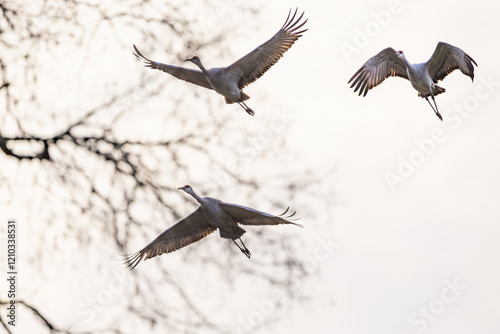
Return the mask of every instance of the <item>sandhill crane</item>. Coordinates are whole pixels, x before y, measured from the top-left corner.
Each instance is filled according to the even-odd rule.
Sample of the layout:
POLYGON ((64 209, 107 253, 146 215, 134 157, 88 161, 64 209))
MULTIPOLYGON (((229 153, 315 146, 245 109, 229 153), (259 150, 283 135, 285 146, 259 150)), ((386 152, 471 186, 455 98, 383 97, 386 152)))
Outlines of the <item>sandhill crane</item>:
POLYGON ((218 227, 221 238, 231 239, 242 252, 250 259, 251 254, 242 241, 241 237, 246 231, 237 224, 248 225, 264 225, 293 224, 303 228, 302 225, 286 220, 289 219, 294 219, 295 212, 284 216, 288 211, 288 207, 281 215, 277 216, 272 215, 247 207, 223 202, 217 199, 206 197, 201 197, 196 194, 190 185, 178 188, 193 196, 200 203, 200 207, 188 216, 162 233, 153 241, 137 253, 127 256, 125 261, 130 269, 135 268, 142 259, 146 260, 165 253, 170 253, 197 241, 214 232, 218 227), (242 246, 235 242, 236 238, 240 241, 242 246))
POLYGON ((135 45, 133 45, 135 51, 134 55, 148 67, 155 69, 161 70, 177 78, 215 91, 224 97, 227 104, 237 103, 250 115, 254 116, 254 111, 246 105, 244 101, 250 98, 247 94, 243 93, 242 89, 262 76, 271 66, 275 64, 294 43, 307 29, 298 31, 307 21, 300 23, 304 13, 299 18, 295 20, 297 9, 290 19, 291 9, 284 25, 273 37, 231 65, 226 67, 206 69, 202 64, 199 57, 195 56, 185 60, 193 63, 199 67, 201 71, 192 69, 174 66, 152 61, 141 54, 135 45))
POLYGON ((381 83, 390 76, 398 76, 410 80, 412 85, 418 92, 418 96, 425 98, 438 117, 442 120, 442 117, 438 110, 435 100, 435 96, 446 91, 435 83, 443 79, 449 74, 456 69, 460 69, 462 73, 474 80, 474 68, 473 64, 477 66, 476 62, 467 54, 462 50, 454 46, 443 42, 439 42, 431 58, 426 63, 412 64, 409 63, 401 50, 397 52, 392 48, 387 48, 371 58, 352 76, 348 83, 352 83, 351 88, 355 87, 354 92, 359 91, 359 95, 366 96, 367 92, 381 83), (434 108, 427 97, 431 96, 434 102, 435 108, 434 108))

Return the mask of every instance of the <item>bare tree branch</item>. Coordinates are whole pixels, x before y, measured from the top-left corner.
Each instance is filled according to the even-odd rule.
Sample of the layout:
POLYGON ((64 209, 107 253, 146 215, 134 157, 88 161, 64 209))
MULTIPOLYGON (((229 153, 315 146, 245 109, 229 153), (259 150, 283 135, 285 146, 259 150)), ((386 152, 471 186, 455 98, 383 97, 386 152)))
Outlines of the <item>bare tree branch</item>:
MULTIPOLYGON (((311 185, 299 183, 298 179, 306 177, 315 182, 305 171, 300 176, 280 175, 272 182, 284 196, 279 200, 259 189, 266 180, 258 175, 247 176, 227 162, 242 163, 249 159, 241 151, 241 143, 230 138, 250 138, 257 123, 232 122, 232 117, 245 117, 222 109, 222 99, 214 100, 206 92, 144 69, 138 64, 133 69, 123 59, 134 61, 130 48, 134 37, 152 52, 166 53, 170 60, 181 60, 200 52, 212 52, 212 56, 223 57, 224 30, 212 32, 200 31, 200 18, 191 16, 174 2, 131 0, 118 5, 82 0, 60 1, 42 1, 30 4, 8 1, 0 4, 0 106, 0 160, 6 168, 0 169, 1 189, 16 189, 18 179, 31 179, 32 189, 12 196, 23 196, 31 203, 31 191, 44 190, 43 209, 34 205, 26 208, 28 224, 42 224, 30 247, 31 265, 43 270, 52 255, 65 256, 67 243, 78 245, 82 257, 88 253, 99 252, 98 258, 86 259, 85 272, 100 273, 106 268, 125 269, 109 262, 109 255, 118 256, 152 240, 156 235, 182 218, 194 203, 178 192, 177 187, 187 181, 197 183, 223 195, 234 185, 249 198, 261 197, 279 210, 289 205, 288 200, 311 185), (39 220, 40 213, 51 209, 51 219, 39 220), (153 123, 147 118, 162 119, 145 130, 140 125, 153 123), (228 180, 221 181, 214 177, 215 172, 222 174, 228 180), (54 236, 48 249, 45 234, 54 236)), ((189 289, 161 264, 164 259, 158 258, 156 266, 135 271, 116 304, 121 315, 112 315, 95 328, 81 317, 75 331, 59 325, 64 319, 33 306, 32 299, 17 302, 30 310, 43 328, 55 333, 129 333, 129 323, 154 331, 197 332, 202 328, 215 333, 231 333, 226 324, 214 319, 189 289), (160 291, 170 298, 161 297, 160 291)), ((308 278, 308 273, 298 254, 300 238, 279 238, 289 232, 263 233, 263 229, 255 228, 248 235, 249 242, 258 244, 263 257, 241 263, 238 252, 222 240, 190 246, 175 254, 182 272, 197 269, 201 272, 210 272, 221 280, 206 281, 206 285, 225 286, 228 292, 249 281, 269 287, 278 287, 297 300, 303 298, 294 289, 296 281, 308 278)), ((285 144, 277 141, 258 157, 272 165, 274 155, 281 155, 285 144)), ((244 11, 236 6, 224 9, 244 12, 253 18, 256 10, 244 11)), ((69 256, 64 265, 82 270, 69 256)), ((4 330, 11 332, 0 315, 4 330)), ((96 283, 84 281, 87 286, 96 283)))

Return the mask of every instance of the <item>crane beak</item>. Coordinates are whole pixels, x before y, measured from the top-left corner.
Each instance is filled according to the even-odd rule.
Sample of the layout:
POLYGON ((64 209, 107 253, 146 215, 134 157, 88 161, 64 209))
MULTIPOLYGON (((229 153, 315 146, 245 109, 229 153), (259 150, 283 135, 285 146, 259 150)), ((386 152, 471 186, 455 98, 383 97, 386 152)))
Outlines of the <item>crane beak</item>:
MULTIPOLYGON (((192 61, 192 58, 188 58, 190 59, 185 59, 185 62, 190 61, 192 61)), ((180 188, 179 187, 179 189, 180 189, 180 188)))
POLYGON ((177 189, 181 190, 185 188, 184 187, 180 187, 177 189))

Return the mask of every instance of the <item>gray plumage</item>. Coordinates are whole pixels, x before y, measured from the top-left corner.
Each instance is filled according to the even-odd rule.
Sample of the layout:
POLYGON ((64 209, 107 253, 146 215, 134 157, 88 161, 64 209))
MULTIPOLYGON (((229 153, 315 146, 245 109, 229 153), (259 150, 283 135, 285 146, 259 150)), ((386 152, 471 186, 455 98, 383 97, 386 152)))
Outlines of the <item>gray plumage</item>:
POLYGON ((366 96, 369 90, 375 87, 381 83, 387 78, 393 76, 398 76, 409 80, 414 88, 418 91, 418 96, 425 98, 438 117, 442 120, 442 117, 438 110, 434 97, 437 95, 445 92, 444 88, 435 84, 442 79, 455 70, 458 69, 473 80, 474 76, 474 65, 478 66, 473 59, 461 49, 443 42, 439 42, 431 58, 426 63, 412 64, 408 62, 402 51, 397 52, 392 48, 387 48, 371 58, 352 76, 348 83, 352 83, 350 87, 353 88, 356 93, 359 89, 359 95, 366 96), (431 96, 434 103, 435 109, 427 97, 431 96))
POLYGON ((226 67, 206 69, 197 56, 185 60, 191 62, 198 66, 201 71, 156 62, 149 59, 142 55, 135 45, 133 46, 135 51, 134 55, 148 67, 155 69, 161 70, 177 78, 205 88, 212 89, 224 97, 227 104, 238 103, 249 114, 253 116, 255 112, 243 102, 250 97, 242 91, 244 87, 261 77, 271 66, 275 64, 294 43, 307 29, 298 31, 308 21, 300 22, 304 13, 295 20, 297 9, 290 19, 291 9, 285 23, 279 31, 270 39, 231 65, 226 67))
POLYGON ((217 199, 206 197, 199 197, 189 185, 186 186, 179 188, 192 196, 200 203, 200 207, 191 214, 159 235, 157 238, 137 253, 129 255, 125 259, 127 266, 131 269, 135 268, 142 260, 146 260, 162 254, 172 252, 202 239, 218 229, 221 238, 231 239, 246 256, 250 259, 251 254, 242 241, 241 237, 246 231, 238 225, 266 225, 293 224, 302 227, 302 225, 290 221, 287 219, 294 219, 295 212, 287 215, 288 208, 282 215, 276 216, 247 207, 223 202, 217 199), (236 238, 241 241, 242 247, 235 242, 236 238))

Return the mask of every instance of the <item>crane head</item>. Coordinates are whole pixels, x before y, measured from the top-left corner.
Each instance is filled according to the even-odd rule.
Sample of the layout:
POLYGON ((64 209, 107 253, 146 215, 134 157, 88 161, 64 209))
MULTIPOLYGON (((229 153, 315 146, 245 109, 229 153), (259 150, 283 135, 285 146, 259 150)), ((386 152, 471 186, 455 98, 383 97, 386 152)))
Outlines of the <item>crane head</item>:
POLYGON ((401 59, 404 60, 405 58, 403 51, 400 50, 396 52, 396 56, 401 59))
POLYGON ((181 190, 182 190, 186 192, 192 191, 192 187, 190 185, 186 185, 182 187, 177 188, 181 190))
POLYGON ((184 60, 187 61, 193 62, 193 63, 198 65, 200 62, 200 61, 199 57, 195 56, 194 57, 184 60))

